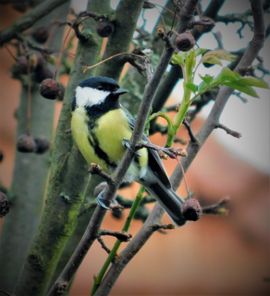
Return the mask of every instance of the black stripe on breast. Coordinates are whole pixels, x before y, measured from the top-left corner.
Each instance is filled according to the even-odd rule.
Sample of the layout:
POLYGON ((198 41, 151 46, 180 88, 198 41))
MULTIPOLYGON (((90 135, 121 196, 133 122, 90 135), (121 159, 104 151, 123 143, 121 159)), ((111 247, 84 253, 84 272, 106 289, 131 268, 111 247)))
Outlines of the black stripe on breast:
POLYGON ((90 134, 90 136, 88 138, 89 141, 94 150, 96 155, 101 159, 106 162, 106 163, 109 167, 116 168, 117 164, 111 161, 110 160, 108 155, 100 148, 98 140, 95 135, 91 130, 89 130, 90 134))

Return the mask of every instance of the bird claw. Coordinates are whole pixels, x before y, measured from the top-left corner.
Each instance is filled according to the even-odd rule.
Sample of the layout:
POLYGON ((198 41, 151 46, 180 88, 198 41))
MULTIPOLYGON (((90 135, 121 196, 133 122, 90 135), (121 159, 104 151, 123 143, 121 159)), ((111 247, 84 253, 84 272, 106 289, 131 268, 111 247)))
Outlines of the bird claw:
POLYGON ((103 197, 104 191, 103 189, 98 195, 96 199, 98 205, 103 208, 107 210, 110 210, 110 204, 112 203, 103 197))
POLYGON ((132 148, 130 144, 130 141, 126 139, 123 139, 122 142, 123 147, 132 151, 135 155, 135 156, 139 157, 140 155, 140 154, 137 150, 132 148))
POLYGON ((122 142, 123 147, 128 149, 131 150, 132 150, 130 143, 130 141, 126 139, 123 139, 122 142))

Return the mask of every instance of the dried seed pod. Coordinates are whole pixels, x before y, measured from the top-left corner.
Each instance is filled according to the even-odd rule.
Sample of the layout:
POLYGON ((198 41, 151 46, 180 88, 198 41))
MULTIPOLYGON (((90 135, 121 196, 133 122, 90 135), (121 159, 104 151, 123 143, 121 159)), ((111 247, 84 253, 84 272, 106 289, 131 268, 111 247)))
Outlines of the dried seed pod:
POLYGON ((42 44, 46 42, 49 36, 49 32, 47 27, 41 26, 43 27, 39 27, 34 30, 32 34, 33 39, 37 42, 42 44))
POLYGON ((202 213, 202 209, 197 199, 193 198, 190 198, 186 200, 183 206, 183 210, 182 211, 184 216, 186 220, 195 221, 196 221, 201 217, 202 213))
POLYGON ((195 44, 195 40, 193 36, 190 32, 183 32, 185 33, 178 34, 175 40, 175 44, 178 50, 183 51, 188 51, 193 48, 195 44))
POLYGON ((108 20, 103 18, 101 19, 100 19, 97 25, 97 27, 96 29, 99 36, 103 38, 108 37, 114 32, 114 24, 108 20))
POLYGON ((2 151, 0 151, 0 162, 2 162, 4 158, 4 155, 2 151))
POLYGON ((36 67, 35 71, 34 75, 35 74, 34 78, 36 82, 40 83, 44 80, 48 78, 52 78, 54 77, 54 73, 50 70, 46 63, 41 63, 43 64, 40 64, 36 67))
POLYGON ((36 150, 36 144, 34 139, 31 135, 25 134, 21 135, 20 135, 17 141, 17 150, 20 152, 28 153, 35 152, 36 150))
POLYGON ((46 78, 48 79, 43 80, 40 85, 40 94, 44 97, 51 100, 59 99, 59 100, 63 98, 64 93, 64 89, 62 85, 55 80, 50 78, 46 78))
POLYGON ((12 75, 14 78, 18 78, 20 75, 24 75, 28 73, 28 61, 26 56, 19 56, 16 61, 12 68, 12 75))
POLYGON ((7 198, 6 194, 0 191, 0 217, 4 217, 9 211, 10 207, 10 203, 7 198))
POLYGON ((34 140, 36 144, 36 148, 35 153, 40 154, 42 154, 49 150, 50 146, 50 142, 44 137, 38 137, 34 139, 34 140))

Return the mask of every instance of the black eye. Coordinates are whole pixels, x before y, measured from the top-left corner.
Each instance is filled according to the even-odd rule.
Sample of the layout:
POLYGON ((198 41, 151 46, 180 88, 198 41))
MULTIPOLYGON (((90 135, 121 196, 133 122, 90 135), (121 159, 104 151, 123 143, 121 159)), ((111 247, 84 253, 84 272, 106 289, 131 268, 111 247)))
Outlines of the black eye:
POLYGON ((104 88, 100 85, 98 86, 97 87, 98 90, 102 90, 104 88))

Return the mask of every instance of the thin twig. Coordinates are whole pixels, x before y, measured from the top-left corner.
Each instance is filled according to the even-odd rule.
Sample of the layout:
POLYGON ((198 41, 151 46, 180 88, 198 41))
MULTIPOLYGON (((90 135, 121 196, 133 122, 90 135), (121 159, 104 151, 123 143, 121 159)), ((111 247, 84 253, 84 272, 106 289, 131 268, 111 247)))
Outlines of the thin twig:
POLYGON ((220 123, 217 123, 215 127, 215 128, 219 128, 222 129, 228 134, 236 138, 241 138, 242 134, 241 136, 241 133, 238 132, 231 129, 220 123))
POLYGON ((100 244, 103 250, 104 249, 108 255, 111 251, 106 245, 102 238, 99 236, 98 235, 97 240, 100 244))
POLYGON ((123 242, 126 242, 130 240, 132 236, 132 235, 125 232, 112 231, 108 230, 101 230, 100 232, 99 230, 99 235, 97 236, 112 236, 123 242))
POLYGON ((225 197, 216 203, 208 206, 206 206, 202 208, 203 214, 224 215, 227 215, 229 210, 228 208, 230 200, 230 198, 229 197, 225 197))

